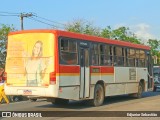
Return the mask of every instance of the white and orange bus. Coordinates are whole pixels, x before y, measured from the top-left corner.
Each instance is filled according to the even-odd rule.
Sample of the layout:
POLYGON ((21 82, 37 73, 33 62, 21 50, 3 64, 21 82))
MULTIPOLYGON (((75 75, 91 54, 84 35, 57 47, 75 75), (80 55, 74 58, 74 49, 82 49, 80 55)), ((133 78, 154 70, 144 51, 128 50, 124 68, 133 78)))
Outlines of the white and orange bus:
POLYGON ((7 81, 5 87, 5 91, 7 95, 12 95, 35 96, 42 97, 53 103, 68 103, 69 100, 88 100, 92 105, 97 106, 102 105, 104 100, 105 96, 111 96, 125 94, 133 95, 140 99, 142 92, 153 89, 153 80, 148 76, 151 75, 152 77, 152 69, 150 51, 150 47, 138 44, 116 40, 114 40, 98 37, 74 33, 65 31, 55 30, 24 30, 10 33, 8 37, 6 64, 5 68, 7 81))

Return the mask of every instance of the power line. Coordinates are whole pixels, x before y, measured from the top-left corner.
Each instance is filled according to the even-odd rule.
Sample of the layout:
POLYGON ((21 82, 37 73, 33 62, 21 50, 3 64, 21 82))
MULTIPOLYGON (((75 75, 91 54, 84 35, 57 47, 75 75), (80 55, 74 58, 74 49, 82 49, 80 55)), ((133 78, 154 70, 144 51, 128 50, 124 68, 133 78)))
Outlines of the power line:
POLYGON ((8 12, 0 11, 0 16, 6 16, 6 17, 10 16, 8 17, 13 16, 18 16, 20 14, 18 13, 12 13, 8 12))
POLYGON ((14 14, 19 15, 19 13, 14 13, 8 12, 0 11, 0 13, 7 14, 14 14))
POLYGON ((58 24, 65 26, 65 24, 57 22, 52 20, 46 19, 46 18, 35 15, 34 16, 36 17, 44 20, 58 24))
POLYGON ((0 16, 8 16, 6 17, 11 16, 19 16, 17 15, 10 15, 0 14, 0 16))
POLYGON ((47 23, 40 20, 36 19, 32 17, 29 18, 29 19, 42 23, 56 28, 58 27, 52 24, 47 23))
POLYGON ((11 17, 9 16, 15 16, 20 17, 21 23, 21 28, 23 31, 23 18, 25 17, 35 21, 38 22, 51 26, 55 28, 59 28, 64 29, 64 28, 66 25, 62 23, 57 22, 52 20, 50 20, 46 18, 38 16, 36 13, 16 13, 8 12, 0 11, 0 16, 2 16, 6 17, 4 16, 9 17, 7 16, 11 17), (59 24, 57 26, 53 24, 59 24), (61 26, 62 27, 59 26, 60 24, 61 26), (35 17, 32 17, 33 16, 35 17))

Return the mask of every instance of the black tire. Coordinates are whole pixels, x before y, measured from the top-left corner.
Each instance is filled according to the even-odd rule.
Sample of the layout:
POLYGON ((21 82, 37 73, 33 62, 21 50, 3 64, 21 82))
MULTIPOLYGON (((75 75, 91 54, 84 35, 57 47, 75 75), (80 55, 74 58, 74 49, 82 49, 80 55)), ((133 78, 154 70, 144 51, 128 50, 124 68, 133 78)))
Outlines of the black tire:
POLYGON ((19 96, 14 96, 13 99, 14 102, 18 102, 21 101, 21 97, 19 96))
POLYGON ((13 102, 13 97, 11 96, 7 96, 7 97, 9 101, 9 102, 13 102))
POLYGON ((89 103, 94 106, 101 106, 103 104, 104 100, 104 90, 101 84, 96 84, 94 91, 94 99, 90 100, 89 103))
POLYGON ((52 104, 61 105, 67 105, 69 102, 69 100, 67 99, 56 98, 54 103, 53 101, 52 104))
POLYGON ((157 88, 157 86, 156 88, 154 85, 153 92, 156 92, 157 88))
POLYGON ((37 100, 35 97, 34 99, 30 99, 31 102, 36 102, 37 100))
POLYGON ((0 104, 6 103, 5 102, 5 100, 3 98, 0 102, 0 104))

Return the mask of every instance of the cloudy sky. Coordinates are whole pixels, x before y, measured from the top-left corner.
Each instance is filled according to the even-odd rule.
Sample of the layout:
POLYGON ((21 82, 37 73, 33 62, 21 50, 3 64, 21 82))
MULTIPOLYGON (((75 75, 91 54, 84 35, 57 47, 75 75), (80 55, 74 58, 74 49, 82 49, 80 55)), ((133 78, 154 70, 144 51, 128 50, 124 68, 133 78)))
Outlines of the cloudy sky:
POLYGON ((118 26, 122 26, 129 27, 131 31, 135 33, 139 38, 143 39, 144 42, 149 39, 160 39, 160 17, 159 13, 160 9, 159 4, 160 6, 160 0, 96 0, 42 0, 20 0, 4 0, 1 1, 0 18, 0 24, 6 24, 10 25, 13 24, 20 31, 20 13, 32 13, 37 16, 35 16, 24 18, 24 29, 36 29, 43 28, 41 29, 51 28, 54 26, 62 27, 64 24, 74 20, 75 19, 84 19, 88 21, 92 21, 94 25, 101 28, 105 28, 106 26, 110 26, 115 29, 118 26))

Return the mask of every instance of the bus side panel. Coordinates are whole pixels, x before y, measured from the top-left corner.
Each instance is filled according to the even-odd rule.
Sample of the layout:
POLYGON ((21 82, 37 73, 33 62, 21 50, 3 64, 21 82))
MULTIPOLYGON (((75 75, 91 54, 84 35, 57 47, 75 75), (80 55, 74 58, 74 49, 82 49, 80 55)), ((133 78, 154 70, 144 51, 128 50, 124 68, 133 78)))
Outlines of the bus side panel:
POLYGON ((106 86, 106 90, 105 95, 108 96, 118 95, 126 93, 125 92, 125 84, 107 84, 106 86))
POLYGON ((126 86, 125 90, 126 90, 125 94, 136 93, 138 92, 138 83, 130 83, 126 84, 125 88, 126 86))
POLYGON ((80 92, 79 86, 71 86, 67 87, 60 87, 59 89, 58 98, 61 98, 75 100, 79 100, 79 90, 80 92))
MULTIPOLYGON (((107 69, 107 67, 100 67, 96 66, 98 67, 91 67, 91 85, 94 85, 98 82, 96 81, 102 80, 106 84, 105 89, 105 95, 108 96, 118 95, 125 94, 136 93, 138 92, 138 88, 139 82, 141 79, 147 80, 147 72, 146 68, 137 68, 137 69, 133 67, 114 67, 114 72, 112 72, 112 74, 108 72, 103 72, 103 69, 104 71, 108 71, 104 69, 107 69)), ((93 94, 92 92, 91 94, 93 94)))
POLYGON ((127 67, 115 67, 115 81, 114 79, 115 83, 120 83, 131 82, 135 82, 136 80, 136 76, 135 79, 129 80, 130 79, 129 76, 130 78, 129 74, 130 76, 129 69, 131 68, 127 67))
POLYGON ((70 66, 66 65, 68 66, 64 65, 60 65, 59 68, 60 72, 59 70, 59 85, 60 87, 67 86, 65 87, 70 86, 79 86, 80 84, 80 67, 78 66, 70 66))
POLYGON ((114 68, 112 67, 97 66, 95 67, 96 66, 91 66, 90 69, 91 80, 91 84, 94 85, 98 82, 97 81, 101 80, 105 82, 103 83, 114 83, 114 68))
POLYGON ((79 100, 80 83, 80 67, 78 66, 61 65, 60 65, 59 68, 59 90, 58 97, 60 98, 71 99, 75 100, 79 100))
POLYGON ((112 83, 107 84, 109 83, 107 82, 105 95, 107 96, 118 95, 124 94, 135 93, 138 91, 138 83, 136 77, 137 76, 136 73, 136 69, 131 67, 114 67, 114 82, 112 83))

